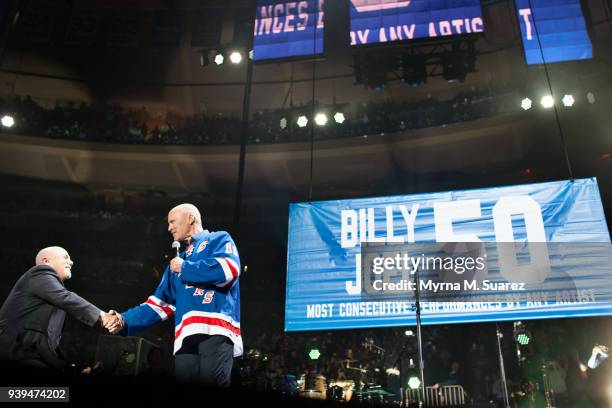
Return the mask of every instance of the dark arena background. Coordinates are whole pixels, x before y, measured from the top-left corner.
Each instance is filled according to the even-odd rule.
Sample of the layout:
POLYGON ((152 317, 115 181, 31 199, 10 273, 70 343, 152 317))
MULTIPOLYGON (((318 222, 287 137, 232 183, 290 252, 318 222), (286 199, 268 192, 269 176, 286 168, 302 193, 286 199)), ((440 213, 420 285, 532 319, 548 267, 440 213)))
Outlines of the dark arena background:
MULTIPOLYGON (((240 320, 244 354, 234 359, 231 388, 219 390, 174 382, 174 322, 171 318, 131 337, 112 335, 99 325, 91 328, 67 315, 60 346, 68 365, 58 374, 39 373, 4 364, 1 387, 69 386, 71 403, 159 401, 321 406, 612 407, 612 369, 603 350, 612 344, 612 307, 577 315, 561 312, 455 322, 426 320, 416 327, 416 307, 413 302, 403 319, 327 323, 320 309, 303 324, 296 324, 300 303, 321 303, 332 291, 324 279, 336 276, 349 251, 340 246, 340 230, 323 228, 341 220, 312 216, 322 252, 315 254, 314 241, 293 211, 323 202, 349 210, 361 199, 396 196, 432 209, 429 194, 568 181, 596 178, 595 213, 571 212, 566 201, 549 199, 555 224, 543 228, 579 227, 587 233, 601 227, 598 242, 608 242, 612 199, 612 0, 415 0, 409 1, 311 0, 307 1, 239 0, 3 0, 0 6, 0 171, 2 227, 0 297, 4 302, 18 278, 33 265, 38 250, 55 244, 66 248, 75 264, 66 287, 104 310, 124 311, 148 300, 174 254, 166 216, 179 203, 193 203, 201 211, 205 230, 230 232, 240 253, 240 320), (296 267, 311 268, 308 275, 296 275, 296 267), (315 282, 320 293, 304 289, 315 282)), ((361 235, 360 242, 386 233, 383 209, 376 232, 361 235)), ((546 240, 574 241, 560 229, 546 240)), ((483 210, 481 222, 491 222, 491 211, 483 210)), ((601 275, 612 281, 612 264, 601 275)))

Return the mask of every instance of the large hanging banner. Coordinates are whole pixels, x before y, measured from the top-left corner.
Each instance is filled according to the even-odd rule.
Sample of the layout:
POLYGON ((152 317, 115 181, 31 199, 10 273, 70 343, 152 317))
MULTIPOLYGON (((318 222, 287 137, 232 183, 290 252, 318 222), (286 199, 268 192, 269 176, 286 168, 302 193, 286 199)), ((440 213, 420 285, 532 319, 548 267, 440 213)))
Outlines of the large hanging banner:
POLYGON ((290 204, 285 325, 286 331, 402 326, 415 324, 415 301, 417 291, 420 300, 423 324, 437 324, 608 315, 612 314, 612 249, 596 178, 438 193, 290 204))

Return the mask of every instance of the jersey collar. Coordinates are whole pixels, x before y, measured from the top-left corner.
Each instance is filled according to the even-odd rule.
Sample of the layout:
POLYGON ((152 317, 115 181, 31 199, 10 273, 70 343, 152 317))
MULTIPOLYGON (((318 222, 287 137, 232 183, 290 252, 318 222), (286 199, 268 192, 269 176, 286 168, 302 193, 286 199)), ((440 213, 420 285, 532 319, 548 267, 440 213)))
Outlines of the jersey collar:
POLYGON ((204 238, 208 235, 210 234, 208 230, 204 230, 196 234, 191 237, 192 242, 198 241, 204 238))

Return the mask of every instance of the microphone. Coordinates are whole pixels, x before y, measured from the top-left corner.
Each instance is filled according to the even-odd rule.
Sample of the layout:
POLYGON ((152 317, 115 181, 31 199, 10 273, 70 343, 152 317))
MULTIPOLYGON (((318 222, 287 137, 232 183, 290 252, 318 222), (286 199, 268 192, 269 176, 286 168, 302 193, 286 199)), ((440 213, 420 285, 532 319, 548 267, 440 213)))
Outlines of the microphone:
POLYGON ((179 257, 180 243, 177 241, 173 241, 172 246, 172 248, 176 250, 176 257, 179 257))

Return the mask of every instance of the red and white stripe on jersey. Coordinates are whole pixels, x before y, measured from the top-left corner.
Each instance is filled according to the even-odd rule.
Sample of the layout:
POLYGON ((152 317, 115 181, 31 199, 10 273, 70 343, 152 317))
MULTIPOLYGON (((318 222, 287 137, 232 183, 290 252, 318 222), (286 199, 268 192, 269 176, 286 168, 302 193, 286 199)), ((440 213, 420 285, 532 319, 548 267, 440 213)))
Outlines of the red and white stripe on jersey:
POLYGON ((176 326, 175 331, 174 354, 181 349, 184 339, 189 336, 195 334, 222 335, 228 337, 234 343, 234 357, 242 355, 243 350, 243 346, 240 327, 240 323, 236 322, 229 316, 219 313, 213 313, 197 311, 192 311, 187 313, 183 316, 180 324, 176 326))
POLYGON ((215 258, 222 268, 225 275, 226 281, 217 286, 223 287, 227 285, 239 276, 239 268, 238 264, 234 261, 228 258, 215 258))
POLYGON ((158 298, 154 296, 150 296, 144 304, 149 306, 160 316, 162 320, 165 320, 173 315, 175 311, 175 306, 163 301, 158 298))

